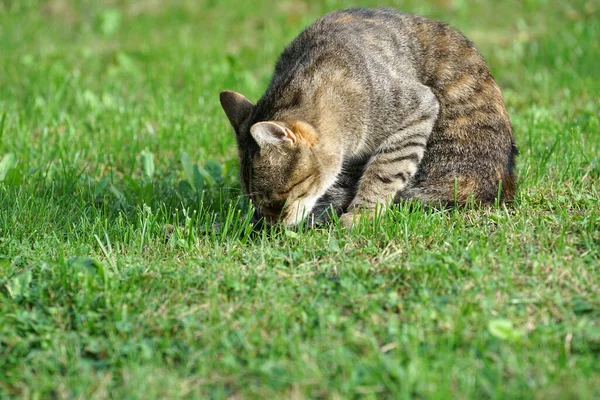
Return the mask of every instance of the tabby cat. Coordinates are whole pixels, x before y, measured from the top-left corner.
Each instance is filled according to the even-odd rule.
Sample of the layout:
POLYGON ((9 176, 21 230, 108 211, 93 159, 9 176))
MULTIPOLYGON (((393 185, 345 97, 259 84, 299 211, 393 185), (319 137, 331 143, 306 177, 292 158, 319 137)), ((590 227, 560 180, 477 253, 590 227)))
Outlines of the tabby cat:
POLYGON ((239 93, 225 91, 220 94, 221 104, 236 134, 243 190, 256 207, 255 217, 270 223, 296 224, 308 217, 320 219, 331 209, 339 214, 343 223, 351 225, 360 213, 375 214, 384 211, 392 203, 415 198, 428 205, 461 205, 472 201, 478 204, 512 200, 515 190, 513 169, 516 152, 511 125, 500 90, 481 55, 472 42, 444 23, 390 9, 377 8, 340 10, 327 14, 306 29, 284 50, 277 63, 268 90, 255 105, 239 93))

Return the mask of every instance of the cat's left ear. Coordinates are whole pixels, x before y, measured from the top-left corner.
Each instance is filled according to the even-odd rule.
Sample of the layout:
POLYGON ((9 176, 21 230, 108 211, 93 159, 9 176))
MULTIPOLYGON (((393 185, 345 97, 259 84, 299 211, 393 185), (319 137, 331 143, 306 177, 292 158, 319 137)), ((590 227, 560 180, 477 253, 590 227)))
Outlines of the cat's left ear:
POLYGON ((258 122, 251 126, 250 133, 260 147, 267 145, 274 145, 286 143, 291 144, 296 143, 297 139, 295 134, 290 129, 272 121, 265 122, 258 122))
POLYGON ((252 112, 254 105, 244 96, 242 94, 230 91, 223 91, 220 95, 220 103, 236 133, 238 133, 240 125, 252 112))

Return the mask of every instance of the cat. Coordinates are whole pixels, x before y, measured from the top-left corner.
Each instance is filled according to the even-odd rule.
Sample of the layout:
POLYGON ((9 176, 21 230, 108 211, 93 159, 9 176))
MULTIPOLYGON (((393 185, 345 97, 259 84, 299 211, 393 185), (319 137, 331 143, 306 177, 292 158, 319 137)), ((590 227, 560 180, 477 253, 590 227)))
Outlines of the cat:
POLYGON ((328 13, 304 30, 281 54, 266 92, 255 105, 238 92, 222 91, 220 102, 235 132, 240 164, 240 178, 243 191, 255 206, 255 217, 271 224, 296 225, 306 218, 326 221, 329 209, 338 214, 343 224, 351 226, 363 212, 372 217, 386 211, 391 203, 415 199, 427 205, 493 204, 496 200, 510 202, 515 195, 514 160, 517 153, 511 123, 499 88, 482 56, 473 43, 449 25, 423 17, 385 8, 355 8, 328 13))

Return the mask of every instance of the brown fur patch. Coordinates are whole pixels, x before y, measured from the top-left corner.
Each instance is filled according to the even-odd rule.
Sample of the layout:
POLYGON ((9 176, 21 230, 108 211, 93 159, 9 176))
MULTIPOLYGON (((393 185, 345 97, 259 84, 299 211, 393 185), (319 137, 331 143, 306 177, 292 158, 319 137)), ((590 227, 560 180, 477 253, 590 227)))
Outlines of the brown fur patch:
POLYGON ((453 120, 454 124, 458 127, 462 127, 470 125, 472 122, 470 118, 468 116, 460 115, 453 120))
MULTIPOLYGON (((475 196, 477 199, 477 193, 479 185, 479 182, 475 179, 466 176, 462 176, 457 178, 456 189, 456 193, 455 195, 457 204, 465 204, 468 200, 470 196, 475 196)), ((454 194, 454 181, 452 181, 453 189, 453 196, 454 194)))
MULTIPOLYGON (((454 179, 450 180, 451 190, 451 198, 456 200, 457 205, 466 205, 472 197, 476 202, 491 203, 496 200, 490 196, 490 193, 484 194, 485 191, 489 192, 490 187, 484 186, 490 184, 489 182, 482 186, 481 178, 468 176, 461 176, 456 178, 456 191, 455 186, 454 179)), ((514 178, 511 177, 496 169, 496 189, 501 185, 500 197, 502 201, 509 202, 513 200, 516 188, 514 178)))
POLYGON ((428 181, 428 190, 434 190, 435 196, 433 197, 449 204, 460 206, 468 204, 472 199, 477 203, 487 203, 490 201, 481 197, 481 183, 479 178, 471 176, 461 175, 453 178, 433 180, 428 181))
POLYGON ((305 122, 301 121, 295 121, 290 124, 290 128, 294 133, 299 141, 301 141, 311 146, 317 143, 317 134, 314 128, 309 124, 305 122))
POLYGON ((343 16, 336 21, 343 23, 347 23, 355 20, 355 17, 351 15, 345 15, 343 16))
POLYGON ((435 73, 438 79, 442 81, 448 81, 454 79, 455 73, 456 75, 456 70, 453 65, 452 65, 448 63, 439 63, 436 69, 435 73))
POLYGON ((463 99, 473 94, 473 92, 477 82, 475 78, 472 74, 463 73, 446 87, 446 95, 450 101, 458 100, 463 99))

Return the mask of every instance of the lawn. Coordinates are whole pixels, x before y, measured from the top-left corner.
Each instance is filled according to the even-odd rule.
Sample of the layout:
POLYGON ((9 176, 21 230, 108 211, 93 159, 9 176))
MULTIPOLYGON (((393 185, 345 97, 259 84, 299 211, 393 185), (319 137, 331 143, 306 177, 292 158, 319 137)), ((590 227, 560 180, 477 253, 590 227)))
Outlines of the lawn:
POLYGON ((0 398, 450 398, 599 399, 600 393, 600 4, 593 1, 514 0, 346 1, 131 0, 127 1, 0 0, 0 398), (503 91, 520 151, 517 161, 519 188, 515 203, 484 210, 431 211, 400 205, 376 224, 363 223, 350 233, 334 223, 318 229, 252 231, 247 217, 249 205, 241 195, 234 136, 217 98, 221 89, 237 90, 256 101, 265 89, 279 52, 309 23, 324 12, 350 5, 385 5, 443 20, 460 29, 478 45, 503 91))

